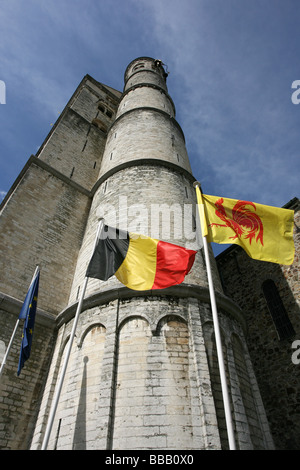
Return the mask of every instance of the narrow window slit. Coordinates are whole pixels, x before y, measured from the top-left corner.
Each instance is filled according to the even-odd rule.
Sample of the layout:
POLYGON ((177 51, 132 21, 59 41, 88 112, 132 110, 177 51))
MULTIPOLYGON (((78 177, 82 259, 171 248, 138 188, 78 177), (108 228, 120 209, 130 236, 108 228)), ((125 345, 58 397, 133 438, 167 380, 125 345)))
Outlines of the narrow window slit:
POLYGON ((84 151, 87 144, 87 140, 86 140, 82 149, 82 153, 84 151))

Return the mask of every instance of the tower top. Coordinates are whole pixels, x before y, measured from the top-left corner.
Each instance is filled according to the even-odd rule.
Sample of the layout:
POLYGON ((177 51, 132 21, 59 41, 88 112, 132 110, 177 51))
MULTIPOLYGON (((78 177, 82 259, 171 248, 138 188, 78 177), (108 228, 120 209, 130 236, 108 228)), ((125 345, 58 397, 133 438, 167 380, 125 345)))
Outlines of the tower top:
POLYGON ((160 74, 164 78, 165 82, 168 75, 164 68, 162 60, 149 57, 139 57, 130 62, 125 71, 124 78, 125 85, 131 75, 135 73, 141 71, 146 70, 150 70, 160 74))

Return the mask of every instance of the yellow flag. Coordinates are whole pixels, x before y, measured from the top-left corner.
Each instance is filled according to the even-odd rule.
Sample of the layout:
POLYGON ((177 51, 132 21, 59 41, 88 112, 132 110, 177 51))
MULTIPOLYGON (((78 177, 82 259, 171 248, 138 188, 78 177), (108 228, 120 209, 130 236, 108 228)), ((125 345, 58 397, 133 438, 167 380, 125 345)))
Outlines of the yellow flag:
POLYGON ((207 227, 207 238, 209 242, 214 242, 222 244, 237 244, 243 248, 251 258, 280 264, 289 265, 293 263, 294 255, 293 227, 294 225, 294 211, 260 204, 242 200, 238 200, 202 194, 202 200, 204 204, 204 209, 207 227))
POLYGON ((204 210, 204 203, 201 191, 198 185, 194 188, 196 189, 196 193, 198 206, 200 220, 200 224, 202 233, 202 236, 205 237, 208 235, 208 231, 207 227, 206 218, 204 210))

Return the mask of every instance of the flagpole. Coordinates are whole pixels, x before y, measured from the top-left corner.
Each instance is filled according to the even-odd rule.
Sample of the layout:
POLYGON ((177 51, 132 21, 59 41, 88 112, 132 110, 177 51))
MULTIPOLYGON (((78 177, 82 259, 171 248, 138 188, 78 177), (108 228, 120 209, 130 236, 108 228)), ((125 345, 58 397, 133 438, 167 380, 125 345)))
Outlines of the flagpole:
MULTIPOLYGON (((60 396, 65 375, 72 347, 79 318, 81 311, 85 293, 89 277, 85 277, 83 287, 79 301, 77 307, 73 325, 63 365, 60 378, 56 388, 55 394, 49 416, 44 438, 42 445, 41 450, 46 450, 49 440, 60 396)), ((92 254, 94 253, 101 230, 103 222, 103 218, 101 218, 99 222, 96 235, 93 249, 92 254)))
POLYGON ((6 360, 10 351, 11 347, 12 344, 18 327, 20 321, 19 317, 15 325, 11 338, 4 356, 3 359, 0 370, 0 377, 2 374, 3 370, 6 363, 6 360))
POLYGON ((221 337, 216 302, 209 254, 207 238, 207 225, 205 217, 205 212, 201 192, 201 187, 200 183, 196 181, 193 185, 196 191, 201 228, 204 250, 207 272, 211 305, 216 345, 222 392, 225 415, 229 446, 230 450, 236 450, 232 418, 228 389, 227 384, 224 360, 221 337))
MULTIPOLYGON (((17 331, 20 320, 20 317, 18 317, 18 320, 17 320, 12 334, 7 349, 3 358, 0 370, 0 377, 1 377, 5 364, 6 366, 6 361, 8 356, 13 342, 17 331)), ((29 290, 32 283, 39 269, 39 266, 36 266, 36 268, 29 287, 28 290, 29 290)))

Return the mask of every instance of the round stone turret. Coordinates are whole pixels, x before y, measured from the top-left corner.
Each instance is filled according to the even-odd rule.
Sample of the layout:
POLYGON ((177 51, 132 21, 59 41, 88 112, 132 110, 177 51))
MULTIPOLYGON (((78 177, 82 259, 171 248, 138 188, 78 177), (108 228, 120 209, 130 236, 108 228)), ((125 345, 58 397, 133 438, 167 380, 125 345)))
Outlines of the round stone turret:
MULTIPOLYGON (((143 57, 132 61, 125 73, 125 85, 115 119, 109 130, 100 170, 83 244, 78 263, 70 300, 75 300, 79 288, 82 284, 97 227, 99 215, 104 216, 107 224, 135 232, 194 249, 200 248, 196 241, 196 198, 192 184, 194 180, 185 145, 184 133, 175 119, 175 107, 167 91, 166 74, 161 61, 143 57)), ((198 253, 193 269, 187 278, 187 282, 207 287, 207 277, 202 255, 198 253)), ((104 283, 93 279, 89 281, 88 292, 110 289, 121 285, 115 277, 104 283)), ((222 291, 216 268, 214 274, 217 288, 222 291)))
MULTIPOLYGON (((69 304, 57 319, 57 341, 41 407, 32 447, 38 448, 54 386, 71 330, 77 301, 82 288, 88 263, 91 257, 100 216, 104 216, 106 224, 198 250, 192 270, 183 283, 167 289, 147 291, 133 291, 125 287, 113 276, 106 282, 89 279, 67 373, 49 443, 49 448, 66 449, 155 449, 224 449, 228 447, 215 346, 206 270, 201 247, 197 245, 195 233, 196 199, 192 175, 182 130, 175 119, 175 107, 167 91, 165 70, 161 61, 142 56, 131 62, 126 69, 124 89, 115 118, 108 132, 98 180, 92 191, 92 202, 80 251, 78 256, 69 304)), ((222 332, 224 355, 238 449, 268 448, 267 435, 262 407, 244 338, 245 322, 240 309, 223 294, 214 260, 212 255, 212 269, 222 332)))
POLYGON ((186 149, 183 131, 175 119, 175 107, 172 100, 167 91, 165 72, 160 61, 148 58, 142 58, 134 61, 129 65, 125 74, 125 81, 124 92, 119 105, 115 121, 109 131, 99 176, 103 178, 105 174, 118 166, 134 160, 135 162, 157 160, 178 167, 191 173, 191 169, 186 149))
POLYGON ((157 59, 153 59, 148 57, 141 57, 132 61, 127 67, 124 76, 124 84, 125 82, 124 91, 125 91, 140 83, 150 83, 159 87, 167 92, 167 87, 166 82, 167 74, 164 69, 162 61, 157 59))

